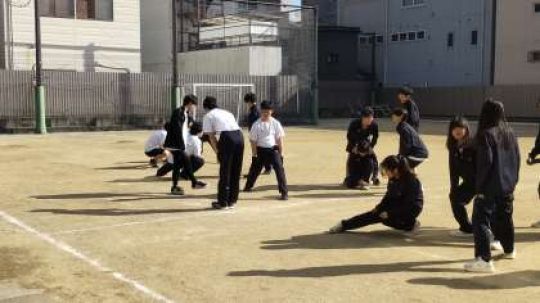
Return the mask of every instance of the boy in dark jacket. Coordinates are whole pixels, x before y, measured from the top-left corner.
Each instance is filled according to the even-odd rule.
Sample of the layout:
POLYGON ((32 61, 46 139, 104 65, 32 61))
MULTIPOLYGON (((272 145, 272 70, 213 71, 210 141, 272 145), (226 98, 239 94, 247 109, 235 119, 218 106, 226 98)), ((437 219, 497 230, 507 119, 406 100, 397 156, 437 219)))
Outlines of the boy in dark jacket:
POLYGON ((400 137, 399 151, 399 155, 404 156, 409 162, 410 167, 414 169, 428 158, 429 154, 427 148, 415 129, 406 122, 408 114, 407 111, 401 108, 395 108, 392 114, 392 121, 397 125, 396 129, 400 137))
MULTIPOLYGON (((380 183, 378 176, 378 162, 376 154, 373 150, 378 141, 379 133, 378 125, 374 118, 374 110, 370 107, 365 107, 360 113, 360 119, 355 119, 350 123, 347 134, 347 145, 346 150, 349 154, 347 165, 347 176, 351 175, 349 170, 351 161, 355 160, 355 156, 354 147, 358 147, 365 142, 369 143, 370 150, 369 157, 373 163, 371 164, 373 173, 372 180, 374 185, 378 186, 380 183)), ((369 182, 369 175, 366 181, 369 182)))
POLYGON ((167 134, 164 145, 164 148, 172 154, 173 158, 173 170, 171 194, 178 195, 183 195, 184 193, 183 189, 178 186, 178 181, 182 167, 192 183, 192 188, 197 189, 206 187, 205 183, 197 180, 193 173, 191 161, 185 152, 185 141, 189 134, 190 112, 194 112, 197 106, 197 97, 193 95, 189 95, 184 98, 182 106, 173 111, 169 124, 169 129, 167 129, 167 134))
POLYGON ((329 233, 340 233, 374 224, 381 223, 392 228, 411 233, 419 231, 420 223, 417 219, 423 208, 423 190, 420 182, 414 173, 410 168, 406 159, 401 156, 388 156, 381 164, 384 174, 389 179, 387 188, 387 192, 381 202, 371 211, 340 222, 335 226, 329 230, 329 233))
POLYGON ((407 117, 406 122, 414 128, 417 133, 419 131, 420 119, 420 113, 417 105, 412 98, 414 92, 411 88, 407 87, 403 87, 399 89, 397 97, 399 101, 404 107, 404 108, 408 113, 407 117))

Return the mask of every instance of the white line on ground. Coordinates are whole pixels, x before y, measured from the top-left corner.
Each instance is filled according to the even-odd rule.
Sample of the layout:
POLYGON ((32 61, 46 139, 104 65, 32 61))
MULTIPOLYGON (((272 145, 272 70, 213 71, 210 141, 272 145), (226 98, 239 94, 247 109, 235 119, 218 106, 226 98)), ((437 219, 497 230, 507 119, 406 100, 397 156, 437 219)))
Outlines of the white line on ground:
MULTIPOLYGON (((240 212, 256 213, 266 211, 270 209, 283 209, 302 206, 313 203, 315 200, 311 199, 297 200, 295 199, 291 202, 276 202, 280 205, 274 206, 275 205, 261 207, 243 208, 240 206, 234 210, 230 211, 220 211, 210 210, 206 213, 187 214, 174 216, 170 216, 141 221, 134 221, 123 223, 85 228, 61 231, 50 233, 53 235, 62 235, 98 231, 140 225, 158 223, 168 222, 187 219, 193 217, 206 217, 228 215, 240 212)), ((349 197, 345 198, 335 198, 325 199, 325 202, 335 202, 356 200, 360 199, 357 197, 349 197)))
POLYGON ((152 300, 160 302, 172 303, 173 301, 158 293, 150 289, 139 282, 129 278, 123 274, 115 271, 103 265, 99 261, 89 257, 75 248, 69 245, 35 229, 14 217, 0 210, 0 217, 4 219, 7 222, 18 227, 27 232, 45 241, 54 246, 58 249, 68 253, 77 258, 89 264, 94 267, 99 271, 109 273, 116 279, 120 281, 128 284, 152 299, 152 300))

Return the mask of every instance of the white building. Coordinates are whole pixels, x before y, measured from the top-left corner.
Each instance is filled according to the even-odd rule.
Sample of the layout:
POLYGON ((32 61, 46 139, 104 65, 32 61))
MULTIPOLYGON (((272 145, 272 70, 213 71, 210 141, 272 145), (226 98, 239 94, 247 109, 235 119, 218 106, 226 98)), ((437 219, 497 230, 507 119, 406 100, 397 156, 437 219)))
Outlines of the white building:
MULTIPOLYGON (((141 72, 140 29, 140 0, 40 0, 40 6, 43 58, 43 69, 50 70, 86 71, 88 72, 99 71, 113 72, 118 71, 141 72)), ((0 0, 0 13, 2 20, 0 27, 0 68, 19 70, 31 70, 35 65, 34 0, 0 0)))

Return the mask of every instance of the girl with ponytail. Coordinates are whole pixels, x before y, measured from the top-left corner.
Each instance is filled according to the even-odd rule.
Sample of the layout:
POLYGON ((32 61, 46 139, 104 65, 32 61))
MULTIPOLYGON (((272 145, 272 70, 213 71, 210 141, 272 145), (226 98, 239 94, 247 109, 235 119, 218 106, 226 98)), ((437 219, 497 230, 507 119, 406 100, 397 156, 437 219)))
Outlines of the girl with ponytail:
POLYGON ((404 157, 399 155, 386 157, 381 164, 383 175, 388 178, 387 192, 382 200, 374 209, 370 211, 346 220, 345 219, 329 230, 329 233, 340 233, 374 224, 381 223, 389 227, 407 232, 415 232, 420 228, 420 223, 417 219, 421 212, 423 207, 423 192, 421 184, 414 172, 410 167, 408 160, 404 157))

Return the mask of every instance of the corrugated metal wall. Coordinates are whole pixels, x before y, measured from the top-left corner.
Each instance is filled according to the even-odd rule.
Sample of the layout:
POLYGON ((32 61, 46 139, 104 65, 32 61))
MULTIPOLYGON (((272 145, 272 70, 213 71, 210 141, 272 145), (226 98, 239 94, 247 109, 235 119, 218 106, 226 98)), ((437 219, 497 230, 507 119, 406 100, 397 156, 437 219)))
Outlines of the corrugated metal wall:
MULTIPOLYGON (((537 107, 537 103, 540 102, 540 85, 517 85, 513 86, 477 87, 458 87, 418 88, 414 88, 415 93, 414 98, 418 105, 423 116, 446 117, 461 114, 471 117, 477 117, 480 112, 482 104, 487 98, 493 98, 503 102, 505 106, 505 110, 509 118, 533 120, 540 119, 540 108, 537 107)), ((396 99, 397 89, 386 89, 382 95, 382 102, 392 107, 398 105, 396 99)))
MULTIPOLYGON (((44 74, 46 90, 46 106, 47 122, 52 130, 75 128, 103 129, 112 128, 152 127, 170 116, 171 75, 166 73, 140 73, 136 74, 114 73, 82 73, 49 71, 44 74)), ((274 101, 277 105, 277 112, 283 119, 300 123, 309 122, 311 116, 312 92, 300 89, 296 76, 271 76, 207 75, 180 75, 180 83, 186 94, 195 93, 202 99, 207 95, 212 95, 218 98, 220 105, 234 113, 242 120, 246 111, 242 100, 245 93, 254 90, 260 100, 266 99, 274 101)), ((34 114, 32 72, 22 71, 0 71, 0 131, 8 131, 21 128, 32 128, 34 114)), ((202 111, 201 105, 199 115, 202 111)))

